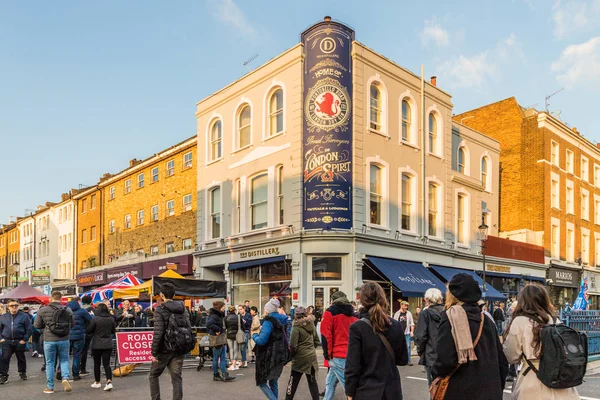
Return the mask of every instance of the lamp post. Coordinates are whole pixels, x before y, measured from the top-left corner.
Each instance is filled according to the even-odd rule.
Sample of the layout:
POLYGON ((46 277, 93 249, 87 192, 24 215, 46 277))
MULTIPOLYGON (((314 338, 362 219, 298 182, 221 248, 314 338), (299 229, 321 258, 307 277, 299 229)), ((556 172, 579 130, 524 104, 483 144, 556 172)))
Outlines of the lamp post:
POLYGON ((486 300, 487 285, 486 278, 486 264, 485 253, 486 243, 488 235, 488 227, 484 222, 478 227, 480 235, 481 245, 480 244, 481 249, 483 265, 483 300, 486 300))

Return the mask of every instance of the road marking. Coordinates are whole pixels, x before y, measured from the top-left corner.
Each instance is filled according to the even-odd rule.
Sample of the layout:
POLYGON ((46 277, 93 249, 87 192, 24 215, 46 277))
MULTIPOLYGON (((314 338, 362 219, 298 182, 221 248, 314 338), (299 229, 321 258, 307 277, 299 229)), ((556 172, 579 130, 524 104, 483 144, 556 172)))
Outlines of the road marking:
POLYGON ((423 381, 427 381, 427 379, 426 378, 416 377, 408 376, 405 378, 410 379, 423 381))
MULTIPOLYGON (((588 397, 584 396, 580 396, 580 399, 583 400, 600 400, 600 399, 596 398, 588 397)), ((511 394, 512 392, 509 390, 504 390, 504 394, 505 393, 511 394)))

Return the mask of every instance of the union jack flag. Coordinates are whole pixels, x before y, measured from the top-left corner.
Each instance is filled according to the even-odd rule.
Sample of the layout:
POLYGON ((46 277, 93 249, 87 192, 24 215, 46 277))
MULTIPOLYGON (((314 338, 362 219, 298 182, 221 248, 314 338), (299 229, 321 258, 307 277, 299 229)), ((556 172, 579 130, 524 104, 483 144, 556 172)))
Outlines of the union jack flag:
POLYGON ((143 283, 143 281, 131 274, 127 274, 119 279, 101 287, 88 292, 86 292, 80 295, 82 297, 86 295, 91 295, 93 304, 100 302, 105 299, 113 300, 113 293, 114 289, 124 288, 137 286, 143 283))

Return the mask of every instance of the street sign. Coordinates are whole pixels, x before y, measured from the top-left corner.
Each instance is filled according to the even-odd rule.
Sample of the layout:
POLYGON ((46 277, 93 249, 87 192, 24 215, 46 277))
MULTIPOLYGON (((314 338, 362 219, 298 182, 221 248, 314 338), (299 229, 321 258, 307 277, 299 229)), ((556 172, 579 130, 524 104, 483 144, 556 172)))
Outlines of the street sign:
POLYGON ((48 270, 33 270, 35 271, 31 271, 31 280, 32 286, 41 286, 48 285, 50 282, 50 271, 48 270))
POLYGON ((129 332, 120 332, 116 333, 117 351, 119 364, 150 363, 152 362, 152 354, 151 350, 154 331, 131 331, 129 332))

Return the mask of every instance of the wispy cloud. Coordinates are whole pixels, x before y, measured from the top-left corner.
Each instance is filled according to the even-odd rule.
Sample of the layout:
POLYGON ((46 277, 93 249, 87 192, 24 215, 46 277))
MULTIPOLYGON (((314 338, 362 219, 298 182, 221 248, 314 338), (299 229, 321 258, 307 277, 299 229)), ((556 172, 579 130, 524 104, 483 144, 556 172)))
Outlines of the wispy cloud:
POLYGON ((559 39, 563 39, 575 33, 584 32, 600 24, 600 0, 556 0, 552 9, 552 16, 554 23, 554 36, 559 39))
POLYGON ((244 13, 233 0, 211 0, 209 3, 213 11, 213 17, 218 21, 229 25, 237 30, 241 36, 250 41, 256 40, 258 36, 258 33, 247 17, 244 13))
POLYGON ((581 84, 600 83, 600 36, 592 38, 586 42, 579 44, 569 45, 562 53, 559 59, 551 65, 551 69, 558 74, 557 79, 560 83, 566 86, 571 87, 581 84))
POLYGON ((421 38, 423 46, 427 46, 432 43, 439 47, 443 47, 449 45, 449 34, 448 30, 444 29, 438 21, 435 18, 431 20, 426 20, 423 32, 421 34, 421 38))

